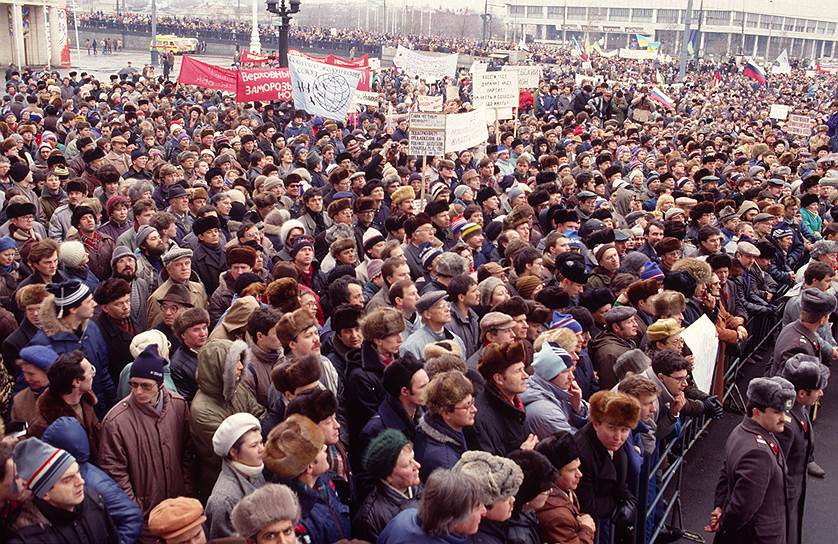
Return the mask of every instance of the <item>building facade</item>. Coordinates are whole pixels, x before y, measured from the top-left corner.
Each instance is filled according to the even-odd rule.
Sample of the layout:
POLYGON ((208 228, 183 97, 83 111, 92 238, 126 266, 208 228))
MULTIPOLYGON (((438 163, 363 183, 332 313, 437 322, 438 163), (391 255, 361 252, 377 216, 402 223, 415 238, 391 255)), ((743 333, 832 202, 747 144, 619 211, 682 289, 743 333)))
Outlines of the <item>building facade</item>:
MULTIPOLYGON (((731 55, 743 55, 773 59, 785 48, 792 57, 807 58, 835 57, 838 52, 838 10, 832 0, 775 0, 767 2, 760 0, 693 0, 691 42, 702 55, 716 57, 731 55)), ((589 39, 591 43, 604 38, 606 50, 631 46, 635 33, 653 37, 661 44, 661 53, 678 56, 685 23, 687 0, 506 0, 506 38, 517 41, 524 34, 528 40, 561 41, 589 39)))
POLYGON ((18 66, 69 66, 69 49, 66 0, 0 0, 0 66, 7 66, 11 64, 18 66))

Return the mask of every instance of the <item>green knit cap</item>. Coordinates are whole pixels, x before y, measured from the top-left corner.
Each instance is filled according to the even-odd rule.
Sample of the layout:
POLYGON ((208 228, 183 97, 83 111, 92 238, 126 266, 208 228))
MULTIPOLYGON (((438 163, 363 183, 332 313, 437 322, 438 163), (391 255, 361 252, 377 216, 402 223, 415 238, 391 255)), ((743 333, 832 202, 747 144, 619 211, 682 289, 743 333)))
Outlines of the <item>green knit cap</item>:
POLYGON ((375 480, 379 480, 386 479, 391 473, 398 462, 398 458, 402 450, 409 442, 406 436, 401 432, 395 429, 386 429, 379 434, 372 440, 367 449, 363 460, 365 469, 370 476, 375 480))

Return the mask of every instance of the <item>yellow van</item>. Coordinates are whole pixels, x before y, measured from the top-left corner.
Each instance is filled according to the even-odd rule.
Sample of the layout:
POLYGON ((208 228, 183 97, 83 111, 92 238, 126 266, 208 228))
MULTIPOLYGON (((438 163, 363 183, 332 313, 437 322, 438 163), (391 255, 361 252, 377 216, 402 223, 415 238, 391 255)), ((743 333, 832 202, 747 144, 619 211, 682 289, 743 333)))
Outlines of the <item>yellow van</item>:
POLYGON ((171 52, 178 54, 188 52, 187 48, 184 48, 180 41, 182 39, 174 35, 158 35, 156 38, 156 47, 153 41, 150 42, 149 50, 155 49, 161 53, 166 53, 171 52))

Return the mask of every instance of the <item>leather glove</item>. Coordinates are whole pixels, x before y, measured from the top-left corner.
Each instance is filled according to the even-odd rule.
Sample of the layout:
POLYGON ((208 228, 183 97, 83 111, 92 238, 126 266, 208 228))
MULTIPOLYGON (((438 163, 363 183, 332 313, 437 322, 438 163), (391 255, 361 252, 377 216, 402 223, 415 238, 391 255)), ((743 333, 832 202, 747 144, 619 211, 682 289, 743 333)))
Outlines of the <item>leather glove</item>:
POLYGON ((704 409, 704 415, 712 419, 721 419, 724 415, 724 411, 723 406, 719 400, 716 396, 710 396, 703 401, 704 409))
POLYGON ((622 498, 618 504, 612 516, 612 520, 615 525, 622 529, 629 529, 633 527, 636 521, 637 507, 637 500, 632 496, 629 495, 622 498))

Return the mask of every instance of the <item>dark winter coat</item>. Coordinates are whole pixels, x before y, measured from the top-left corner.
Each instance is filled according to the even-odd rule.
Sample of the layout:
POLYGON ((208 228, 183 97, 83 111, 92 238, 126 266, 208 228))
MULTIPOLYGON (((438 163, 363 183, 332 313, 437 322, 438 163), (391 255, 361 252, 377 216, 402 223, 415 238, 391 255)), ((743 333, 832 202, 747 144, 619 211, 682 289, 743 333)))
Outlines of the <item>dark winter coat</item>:
POLYGON ((298 480, 284 482, 295 492, 300 502, 301 516, 299 524, 304 530, 303 534, 309 537, 311 544, 330 544, 350 537, 351 527, 349 508, 339 500, 328 477, 324 474, 316 481, 316 489, 312 488, 298 480))
POLYGON ((775 436, 767 431, 747 416, 729 435, 725 448, 725 460, 716 489, 714 506, 722 509, 720 524, 714 543, 719 544, 783 544, 787 542, 787 527, 788 511, 785 457, 775 436))
POLYGON ((353 520, 353 538, 375 542, 387 524, 397 515, 405 509, 418 507, 421 489, 409 488, 409 496, 404 495, 385 483, 379 481, 373 490, 367 497, 361 505, 353 520))
POLYGON ((35 498, 25 504, 13 527, 14 533, 7 544, 119 544, 120 538, 112 519, 105 510, 102 497, 86 487, 84 500, 72 513, 51 506, 42 500, 35 498))
POLYGON ((61 417, 70 417, 76 419, 84 429, 88 438, 90 453, 90 462, 99 463, 98 451, 101 433, 101 425, 94 410, 97 400, 94 394, 88 393, 81 398, 80 404, 82 411, 82 419, 79 420, 74 409, 65 402, 60 397, 55 395, 47 388, 37 401, 38 415, 33 421, 29 422, 28 435, 40 438, 46 430, 48 426, 61 417))
POLYGON ((137 329, 134 334, 121 328, 103 312, 93 321, 98 325, 104 339, 108 347, 109 364, 108 369, 114 382, 118 384, 120 373, 127 364, 132 362, 134 358, 130 352, 130 344, 135 334, 142 331, 137 329))
POLYGON ((525 411, 519 398, 515 397, 516 407, 504 399, 493 385, 487 384, 482 393, 477 396, 476 404, 478 409, 475 421, 474 429, 478 438, 480 449, 495 455, 504 456, 510 452, 518 449, 528 436, 525 426, 525 411))
POLYGON ((223 245, 218 244, 214 247, 210 247, 202 242, 199 242, 192 259, 192 265, 199 278, 204 286, 207 296, 210 297, 219 286, 219 275, 226 270, 227 266, 223 245))
POLYGON ((411 544, 466 544, 466 538, 458 535, 451 534, 439 536, 430 536, 422 529, 419 523, 418 514, 416 509, 411 508, 401 512, 389 523, 378 539, 378 544, 401 544, 409 542, 411 544))
POLYGON ((347 373, 343 402, 346 404, 346 408, 350 434, 350 443, 358 440, 365 425, 376 412, 385 396, 385 392, 382 386, 384 367, 372 343, 365 340, 360 348, 351 352, 347 355, 349 366, 347 373))
POLYGON ((54 447, 63 449, 73 456, 78 464, 87 489, 95 494, 101 495, 106 509, 118 530, 120 544, 133 544, 139 536, 143 526, 143 514, 135 502, 128 497, 108 474, 90 462, 90 445, 85 431, 76 419, 63 416, 51 424, 43 434, 42 439, 54 447))
POLYGON ((415 446, 415 458, 421 464, 420 477, 423 483, 433 471, 438 468, 450 469, 455 465, 461 456, 467 449, 465 436, 461 431, 457 431, 449 426, 438 416, 427 414, 420 420, 417 430, 415 446))
POLYGON ((814 447, 814 431, 807 407, 795 404, 786 420, 783 433, 776 435, 785 456, 788 472, 787 478, 789 499, 788 538, 788 544, 803 544, 802 532, 807 483, 807 467, 812 458, 814 447))
POLYGON ((591 343, 588 348, 596 371, 599 379, 599 385, 601 389, 609 389, 614 387, 617 383, 616 374, 614 370, 614 366, 618 357, 627 351, 636 347, 632 340, 625 339, 609 331, 606 331, 599 334, 591 343))
POLYGON ((622 499, 631 496, 626 483, 628 468, 628 462, 625 452, 621 449, 613 453, 613 458, 597 437, 592 423, 589 423, 574 435, 581 462, 582 477, 576 491, 579 501, 581 511, 590 514, 596 521, 599 530, 602 520, 608 520, 622 499))

